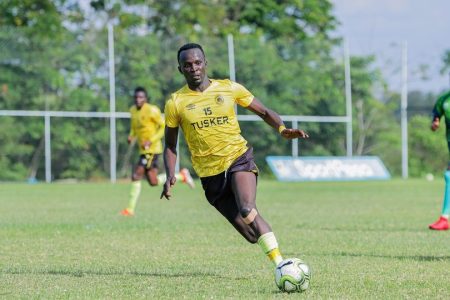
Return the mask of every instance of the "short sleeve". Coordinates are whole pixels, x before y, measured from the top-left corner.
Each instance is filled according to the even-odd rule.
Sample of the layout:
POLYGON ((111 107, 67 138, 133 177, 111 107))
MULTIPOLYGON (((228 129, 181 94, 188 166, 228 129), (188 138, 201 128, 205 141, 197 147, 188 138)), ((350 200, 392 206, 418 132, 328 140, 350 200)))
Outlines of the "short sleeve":
POLYGON ((165 116, 165 120, 166 126, 173 128, 175 128, 179 126, 179 118, 175 103, 171 97, 166 103, 164 111, 165 116))
POLYGON ((450 92, 447 93, 442 95, 441 95, 436 102, 433 109, 433 119, 438 118, 439 118, 443 115, 444 115, 445 110, 444 108, 444 104, 446 101, 446 100, 450 98, 450 92))
POLYGON ((250 105, 254 97, 245 87, 238 83, 232 81, 231 84, 232 94, 235 102, 241 106, 246 107, 250 105))

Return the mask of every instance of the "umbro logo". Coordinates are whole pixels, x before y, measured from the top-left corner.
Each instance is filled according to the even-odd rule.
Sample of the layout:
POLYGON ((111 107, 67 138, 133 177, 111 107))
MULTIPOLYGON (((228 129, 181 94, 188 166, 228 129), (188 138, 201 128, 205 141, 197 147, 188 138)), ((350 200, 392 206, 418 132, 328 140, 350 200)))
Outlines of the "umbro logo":
POLYGON ((192 103, 190 105, 189 103, 186 107, 187 110, 192 110, 196 108, 196 105, 192 103))

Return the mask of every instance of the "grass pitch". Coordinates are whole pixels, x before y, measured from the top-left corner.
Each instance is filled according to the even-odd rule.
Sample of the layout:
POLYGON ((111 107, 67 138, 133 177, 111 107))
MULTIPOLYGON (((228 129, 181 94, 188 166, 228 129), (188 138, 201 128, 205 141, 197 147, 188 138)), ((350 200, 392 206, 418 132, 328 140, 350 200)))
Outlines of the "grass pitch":
POLYGON ((175 187, 173 201, 159 200, 160 188, 143 187, 135 218, 124 218, 118 212, 127 205, 129 184, 0 184, 0 298, 141 299, 202 299, 207 298, 250 299, 293 298, 330 299, 397 299, 401 298, 424 299, 448 298, 450 294, 450 232, 432 232, 426 226, 438 217, 444 188, 443 180, 429 182, 422 180, 371 182, 282 183, 260 180, 257 203, 261 213, 272 226, 285 257, 298 257, 307 261, 314 271, 310 289, 304 294, 282 294, 274 284, 272 265, 257 246, 249 244, 207 203, 200 187, 192 191, 180 183, 175 187))

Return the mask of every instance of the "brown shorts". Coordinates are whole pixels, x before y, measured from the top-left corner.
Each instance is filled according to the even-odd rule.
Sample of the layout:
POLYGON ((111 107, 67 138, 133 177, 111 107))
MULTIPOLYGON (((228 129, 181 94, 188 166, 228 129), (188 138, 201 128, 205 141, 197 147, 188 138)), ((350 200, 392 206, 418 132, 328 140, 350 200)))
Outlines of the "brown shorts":
POLYGON ((222 199, 233 199, 233 205, 235 201, 233 192, 231 186, 231 182, 230 178, 234 172, 245 171, 254 173, 257 177, 258 173, 258 169, 254 161, 253 156, 253 148, 249 147, 247 151, 244 154, 237 158, 227 170, 219 174, 211 176, 205 177, 200 178, 207 199, 211 205, 216 206, 215 204, 222 199))
POLYGON ((158 168, 159 164, 159 154, 155 154, 147 153, 149 154, 144 154, 140 155, 138 162, 138 165, 142 166, 147 170, 153 169, 154 168, 158 168))

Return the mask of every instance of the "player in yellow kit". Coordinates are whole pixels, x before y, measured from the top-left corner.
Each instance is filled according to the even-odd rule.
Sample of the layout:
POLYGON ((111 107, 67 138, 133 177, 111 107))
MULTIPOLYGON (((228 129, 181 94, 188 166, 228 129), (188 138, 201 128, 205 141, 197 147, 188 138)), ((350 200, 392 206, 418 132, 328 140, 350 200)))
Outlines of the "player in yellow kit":
MULTIPOLYGON (((159 156, 162 152, 162 139, 164 132, 165 122, 158 107, 147 102, 147 93, 145 89, 141 87, 137 87, 134 92, 134 100, 135 104, 130 108, 131 120, 130 133, 128 137, 128 143, 131 143, 136 137, 139 149, 140 157, 133 173, 128 207, 121 211, 121 214, 125 216, 133 216, 137 202, 141 189, 141 180, 145 174, 149 185, 154 186, 165 183, 165 174, 158 175, 158 160, 159 156)), ((194 187, 194 182, 187 169, 182 169, 177 176, 181 181, 187 183, 190 187, 194 187)))
POLYGON ((229 80, 212 80, 206 74, 206 60, 202 47, 197 44, 186 44, 178 50, 178 69, 184 76, 187 84, 172 95, 166 103, 165 110, 166 124, 164 158, 167 177, 161 196, 170 199, 172 186, 177 182, 174 173, 175 168, 178 128, 181 127, 190 150, 193 167, 200 178, 207 199, 236 229, 249 243, 258 243, 264 252, 275 265, 282 261, 276 238, 270 226, 262 217, 256 206, 256 191, 258 170, 253 159, 253 150, 240 134, 240 129, 234 109, 235 103, 255 113, 287 139, 309 137, 303 130, 286 128, 278 114, 267 108, 243 86, 229 80))

